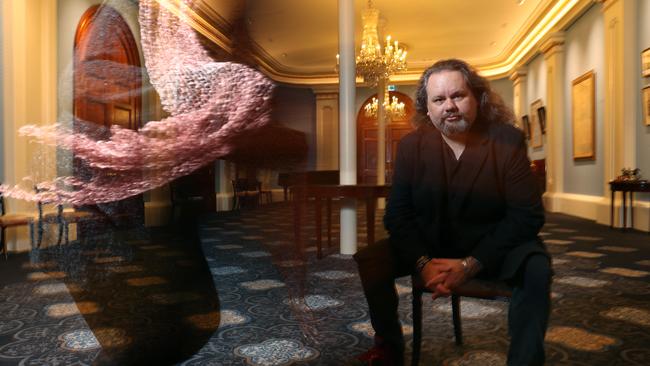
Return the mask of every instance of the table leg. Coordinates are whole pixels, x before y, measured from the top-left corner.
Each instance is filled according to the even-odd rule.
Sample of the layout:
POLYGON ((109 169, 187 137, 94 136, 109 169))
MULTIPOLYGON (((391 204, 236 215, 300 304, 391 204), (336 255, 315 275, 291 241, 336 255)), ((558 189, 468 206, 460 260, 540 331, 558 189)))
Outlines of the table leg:
POLYGON ((293 202, 294 212, 294 238, 296 246, 296 250, 297 250, 300 257, 302 258, 304 253, 301 238, 300 227, 301 229, 302 203, 302 197, 300 192, 294 192, 293 202))
POLYGON ((320 259, 322 258, 322 229, 321 204, 321 200, 319 197, 315 197, 315 213, 316 227, 317 249, 317 258, 320 259))
POLYGON ((376 198, 370 198, 366 199, 367 233, 367 246, 374 244, 375 219, 376 198))
POLYGON ((328 196, 327 201, 327 226, 328 244, 328 248, 331 248, 331 236, 332 222, 331 218, 332 206, 332 198, 328 196))
POLYGON ((633 195, 633 191, 630 191, 630 220, 631 224, 630 226, 633 231, 634 229, 634 214, 633 195))
POLYGON ((627 213, 626 200, 626 196, 627 192, 626 191, 622 191, 623 197, 622 205, 623 211, 623 223, 622 230, 626 230, 627 226, 627 222, 626 224, 627 218, 627 213))
POLYGON ((610 228, 613 228, 614 226, 614 209, 615 191, 613 190, 611 191, 610 208, 610 228))

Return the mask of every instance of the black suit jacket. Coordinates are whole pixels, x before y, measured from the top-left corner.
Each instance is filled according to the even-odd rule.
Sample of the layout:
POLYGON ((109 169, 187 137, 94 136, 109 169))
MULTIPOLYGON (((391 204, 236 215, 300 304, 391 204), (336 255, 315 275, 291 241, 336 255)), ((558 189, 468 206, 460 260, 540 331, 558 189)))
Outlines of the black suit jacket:
POLYGON ((390 236, 390 242, 399 261, 406 268, 414 268, 415 262, 422 254, 437 258, 452 251, 458 257, 471 255, 482 263, 486 275, 506 279, 512 277, 528 255, 536 252, 548 255, 538 233, 544 222, 544 211, 539 188, 530 168, 523 133, 511 125, 503 123, 486 124, 477 120, 472 127, 453 186, 447 186, 442 149, 444 142, 439 131, 431 125, 423 126, 405 136, 399 143, 391 192, 388 200, 384 222, 390 236))

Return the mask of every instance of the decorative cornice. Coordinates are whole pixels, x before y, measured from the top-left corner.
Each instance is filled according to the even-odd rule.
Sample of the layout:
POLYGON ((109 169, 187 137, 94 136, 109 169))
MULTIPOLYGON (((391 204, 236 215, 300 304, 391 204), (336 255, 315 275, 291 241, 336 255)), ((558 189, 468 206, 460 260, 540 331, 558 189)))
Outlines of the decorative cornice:
POLYGON ((316 95, 316 100, 327 100, 338 99, 339 95, 339 93, 332 90, 326 90, 329 88, 320 88, 316 87, 318 88, 312 88, 314 92, 316 95))
POLYGON ((526 80, 527 74, 527 69, 523 67, 519 67, 512 71, 513 72, 509 75, 509 79, 514 83, 512 84, 516 85, 526 80))
POLYGON ((604 12, 606 11, 619 1, 620 0, 595 0, 598 2, 602 3, 603 5, 602 11, 604 12))
MULTIPOLYGON (((548 39, 554 38, 548 36, 552 32, 566 27, 596 1, 604 1, 606 7, 619 0, 555 0, 547 2, 545 7, 540 10, 534 21, 530 22, 505 50, 495 61, 474 65, 480 74, 490 79, 495 79, 510 76, 514 69, 528 62, 536 53, 541 51, 546 54, 550 50, 557 51, 563 42, 558 44, 556 38, 549 48, 548 39)), ((253 54, 261 69, 266 75, 278 82, 312 87, 320 85, 338 84, 338 75, 334 73, 305 73, 285 65, 275 59, 259 45, 253 43, 253 54)), ((232 53, 232 43, 226 36, 230 34, 231 26, 205 2, 200 2, 197 11, 188 11, 186 15, 188 22, 192 27, 228 52, 232 53)), ((390 83, 412 83, 417 81, 426 67, 425 63, 409 64, 409 70, 391 76, 390 83)), ((157 0, 161 5, 170 4, 172 8, 177 6, 183 0, 157 0)), ((362 85, 360 77, 356 83, 362 85)))
POLYGON ((227 52, 232 54, 232 42, 228 36, 231 34, 232 28, 230 24, 205 2, 199 2, 196 9, 193 9, 184 4, 182 0, 155 0, 162 6, 189 24, 192 28, 205 37, 227 52))
POLYGON ((564 32, 555 32, 550 34, 544 39, 540 45, 539 49, 542 54, 543 52, 545 59, 559 52, 563 51, 565 40, 565 36, 564 32))

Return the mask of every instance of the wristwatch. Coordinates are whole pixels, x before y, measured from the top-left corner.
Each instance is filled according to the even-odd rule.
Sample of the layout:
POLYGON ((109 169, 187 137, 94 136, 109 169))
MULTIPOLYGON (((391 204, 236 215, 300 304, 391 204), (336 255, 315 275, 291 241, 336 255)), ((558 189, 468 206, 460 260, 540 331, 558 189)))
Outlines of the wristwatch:
POLYGON ((464 271, 467 276, 473 276, 477 273, 482 269, 482 266, 480 262, 473 257, 472 256, 468 256, 468 257, 462 259, 461 262, 464 271))
POLYGON ((426 264, 431 260, 431 258, 427 256, 420 256, 416 261, 415 267, 418 273, 421 273, 426 264))

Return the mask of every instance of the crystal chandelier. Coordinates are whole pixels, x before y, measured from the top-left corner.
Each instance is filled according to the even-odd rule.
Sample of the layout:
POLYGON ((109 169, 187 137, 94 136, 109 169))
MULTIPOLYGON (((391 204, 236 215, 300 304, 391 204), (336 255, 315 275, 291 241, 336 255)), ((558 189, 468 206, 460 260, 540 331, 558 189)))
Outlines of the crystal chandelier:
MULTIPOLYGON (((397 96, 392 96, 389 103, 389 94, 388 89, 384 89, 384 108, 388 117, 392 119, 397 119, 405 117, 405 104, 398 99, 397 96)), ((371 117, 376 118, 379 105, 377 97, 373 97, 371 102, 365 105, 364 110, 364 115, 367 117, 371 117)))
POLYGON ((356 67, 357 75, 363 77, 364 81, 372 86, 376 86, 380 79, 388 80, 389 77, 396 72, 406 69, 406 57, 407 53, 404 49, 399 47, 398 41, 391 42, 391 36, 387 36, 383 52, 379 41, 378 32, 379 10, 372 7, 372 1, 368 0, 368 7, 363 11, 362 16, 363 29, 361 49, 359 54, 356 59, 356 67))

